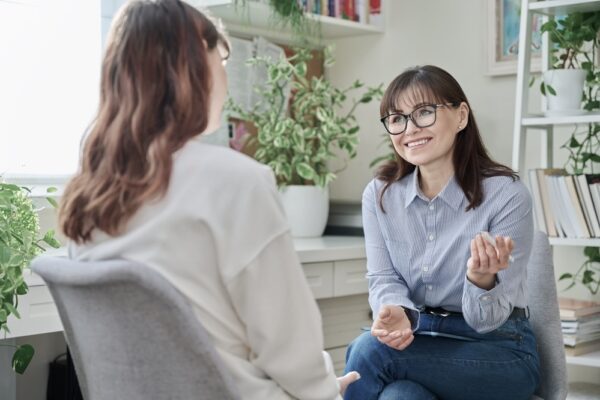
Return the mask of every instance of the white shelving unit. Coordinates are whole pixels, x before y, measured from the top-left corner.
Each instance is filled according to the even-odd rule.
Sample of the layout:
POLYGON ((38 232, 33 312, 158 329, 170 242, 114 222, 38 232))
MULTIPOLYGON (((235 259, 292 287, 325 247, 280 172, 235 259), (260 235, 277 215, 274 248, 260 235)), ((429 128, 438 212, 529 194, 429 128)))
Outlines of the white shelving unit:
MULTIPOLYGON (((271 10, 267 4, 248 1, 244 7, 232 4, 220 5, 209 7, 210 11, 216 16, 222 19, 228 32, 242 36, 262 36, 280 43, 292 43, 292 36, 289 27, 283 28, 273 23, 271 10)), ((323 40, 335 39, 339 38, 383 33, 382 27, 327 16, 311 14, 306 15, 310 20, 320 23, 320 35, 323 40)), ((318 42, 316 37, 308 37, 309 41, 318 42)))
MULTIPOLYGON (((553 160, 553 127, 560 125, 571 125, 593 123, 600 123, 600 113, 594 113, 561 117, 528 114, 527 105, 530 76, 531 58, 532 14, 540 14, 548 16, 563 15, 573 12, 584 12, 600 10, 600 0, 522 0, 520 27, 519 48, 513 146, 512 166, 514 170, 522 172, 525 162, 525 148, 528 129, 536 129, 545 131, 545 135, 542 136, 541 161, 543 168, 551 168, 553 160)), ((600 351, 578 356, 570 356, 566 358, 568 364, 595 367, 600 367, 600 351)), ((591 239, 549 238, 552 246, 600 246, 600 239, 596 238, 591 239)), ((548 70, 549 45, 545 37, 542 49, 542 70, 548 70)))

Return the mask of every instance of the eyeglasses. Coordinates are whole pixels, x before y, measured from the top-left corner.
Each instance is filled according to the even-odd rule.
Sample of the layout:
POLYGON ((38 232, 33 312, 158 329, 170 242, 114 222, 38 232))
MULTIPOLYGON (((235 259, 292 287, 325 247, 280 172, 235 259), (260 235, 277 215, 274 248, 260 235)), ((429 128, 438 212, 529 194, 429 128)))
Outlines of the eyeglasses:
POLYGON ((389 134, 394 135, 398 135, 404 133, 407 127, 409 118, 417 128, 425 128, 433 125, 436 121, 436 112, 437 108, 449 106, 456 106, 456 103, 444 103, 442 104, 427 104, 418 107, 408 114, 394 113, 389 114, 380 119, 389 134))
POLYGON ((223 66, 225 66, 230 56, 230 50, 228 44, 221 40, 219 40, 216 45, 217 51, 218 51, 222 61, 221 61, 223 66))

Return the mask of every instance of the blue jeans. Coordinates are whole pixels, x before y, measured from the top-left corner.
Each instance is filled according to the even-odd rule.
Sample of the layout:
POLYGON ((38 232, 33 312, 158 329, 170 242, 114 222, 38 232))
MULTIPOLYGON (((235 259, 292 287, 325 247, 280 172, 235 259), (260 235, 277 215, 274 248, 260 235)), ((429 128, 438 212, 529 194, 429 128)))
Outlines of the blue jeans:
POLYGON ((443 337, 433 337, 416 334, 413 342, 405 350, 399 351, 382 344, 367 331, 350 344, 346 358, 346 371, 359 371, 361 379, 348 386, 344 399, 349 400, 437 400, 468 400, 472 399, 529 400, 539 383, 539 362, 535 338, 526 318, 511 318, 499 328, 487 334, 479 334, 467 325, 462 316, 454 315, 446 317, 421 314, 418 332, 431 331, 460 336, 465 340, 443 337))

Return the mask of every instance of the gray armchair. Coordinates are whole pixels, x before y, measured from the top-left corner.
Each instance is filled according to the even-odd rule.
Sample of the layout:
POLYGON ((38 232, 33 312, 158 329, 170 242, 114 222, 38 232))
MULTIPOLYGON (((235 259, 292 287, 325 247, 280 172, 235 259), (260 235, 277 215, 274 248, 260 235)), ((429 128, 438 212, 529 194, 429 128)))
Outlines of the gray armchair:
POLYGON ((540 357, 541 373, 541 381, 533 399, 554 400, 562 400, 566 398, 568 389, 565 356, 562 336, 552 252, 547 236, 541 232, 535 232, 531 256, 528 266, 527 274, 528 294, 527 292, 530 315, 530 322, 538 343, 538 349, 540 357))
POLYGON ((31 268, 45 280, 57 306, 64 328, 66 339, 71 351, 84 398, 88 400, 139 399, 213 399, 232 400, 241 398, 235 385, 220 360, 206 332, 181 294, 160 274, 144 266, 122 260, 98 262, 77 262, 63 258, 43 256, 33 260, 31 268))

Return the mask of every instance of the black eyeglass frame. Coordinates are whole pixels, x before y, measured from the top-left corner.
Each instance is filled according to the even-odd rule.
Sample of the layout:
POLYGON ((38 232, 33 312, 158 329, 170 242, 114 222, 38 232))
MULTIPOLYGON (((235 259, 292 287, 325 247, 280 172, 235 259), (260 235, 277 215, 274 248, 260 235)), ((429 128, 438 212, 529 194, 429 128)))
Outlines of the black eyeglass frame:
POLYGON ((441 107, 446 107, 450 106, 454 107, 458 107, 459 103, 453 102, 448 103, 430 104, 424 104, 414 109, 411 113, 407 114, 398 113, 398 112, 391 113, 379 119, 384 126, 387 132, 391 135, 399 135, 404 133, 407 129, 409 119, 417 128, 426 128, 434 125, 437 119, 437 109, 441 107), (434 107, 434 118, 432 123, 425 125, 419 125, 413 117, 413 113, 424 107, 434 107), (391 116, 395 116, 403 116, 405 119, 405 127, 401 132, 395 133, 391 133, 385 121, 391 116))

